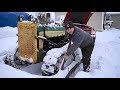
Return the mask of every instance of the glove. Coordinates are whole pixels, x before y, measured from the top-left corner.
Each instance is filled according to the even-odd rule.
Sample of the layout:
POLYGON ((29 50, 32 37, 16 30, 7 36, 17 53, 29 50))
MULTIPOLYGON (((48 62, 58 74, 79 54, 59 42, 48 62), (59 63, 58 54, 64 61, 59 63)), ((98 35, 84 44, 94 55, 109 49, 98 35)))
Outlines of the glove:
POLYGON ((65 53, 63 57, 66 62, 69 58, 70 57, 66 54, 65 53))

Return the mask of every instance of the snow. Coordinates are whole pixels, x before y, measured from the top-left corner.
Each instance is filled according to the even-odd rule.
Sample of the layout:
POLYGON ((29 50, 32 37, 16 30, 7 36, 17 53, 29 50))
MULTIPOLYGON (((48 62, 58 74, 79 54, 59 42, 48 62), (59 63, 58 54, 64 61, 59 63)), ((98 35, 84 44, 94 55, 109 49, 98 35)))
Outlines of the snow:
POLYGON ((68 45, 67 43, 66 45, 60 48, 54 48, 48 51, 46 55, 43 60, 44 61, 48 63, 55 64, 56 64, 57 60, 58 56, 59 57, 66 52, 68 45))
POLYGON ((120 14, 120 12, 105 12, 108 14, 120 14))
POLYGON ((21 60, 25 61, 28 60, 30 62, 28 63, 33 63, 33 58, 24 58, 20 56, 18 58, 21 60))
POLYGON ((55 64, 56 64, 57 60, 58 59, 53 56, 49 55, 48 55, 44 57, 43 61, 48 63, 55 64))
POLYGON ((12 52, 15 48, 17 45, 16 40, 17 42, 17 37, 11 37, 7 38, 4 38, 0 39, 0 59, 1 57, 0 62, 3 62, 3 60, 2 60, 7 54, 8 53, 12 54, 14 52, 12 52), (9 44, 9 48, 8 46, 9 44))
POLYGON ((15 37, 17 33, 17 27, 13 27, 15 28, 11 27, 7 26, 7 27, 0 28, 0 39, 10 37, 15 37))
MULTIPOLYGON (((120 31, 119 29, 111 28, 112 29, 107 29, 102 32, 96 32, 96 38, 95 45, 91 58, 90 72, 86 72, 82 71, 82 66, 79 66, 78 70, 76 71, 76 75, 75 75, 71 78, 120 78, 120 57, 119 52, 120 54, 120 31)), ((6 55, 7 53, 11 53, 15 48, 17 45, 16 40, 17 42, 17 35, 16 37, 17 31, 17 27, 14 28, 10 27, 2 27, 4 28, 0 28, 0 78, 64 78, 67 74, 68 73, 68 69, 63 70, 65 71, 60 70, 56 75, 47 77, 45 76, 40 76, 40 72, 38 72, 40 68, 40 64, 34 64, 21 70, 17 69, 14 68, 5 64, 4 63, 3 59, 6 55), (35 75, 34 73, 30 73, 33 72, 38 73, 35 75), (32 70, 30 71, 29 67, 31 67, 32 70), (39 69, 38 67, 39 65, 39 69)), ((49 56, 50 59, 50 56, 55 58, 59 56, 64 52, 66 52, 67 48, 67 45, 63 46, 65 47, 52 49, 46 54, 49 56)), ((80 50, 80 49, 78 50, 79 52, 80 50)), ((79 53, 76 54, 80 54, 80 52, 79 53)), ((80 55, 79 59, 81 57, 80 55)))
POLYGON ((21 22, 28 23, 32 23, 34 22, 28 21, 23 21, 21 22))

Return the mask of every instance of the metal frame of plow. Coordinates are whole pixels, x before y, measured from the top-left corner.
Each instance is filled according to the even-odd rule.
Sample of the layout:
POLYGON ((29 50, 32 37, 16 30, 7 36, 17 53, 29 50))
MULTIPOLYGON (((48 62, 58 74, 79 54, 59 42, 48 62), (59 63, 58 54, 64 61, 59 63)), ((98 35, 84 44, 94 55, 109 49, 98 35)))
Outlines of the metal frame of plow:
POLYGON ((69 78, 70 76, 76 69, 82 62, 81 61, 77 63, 69 72, 66 76, 65 78, 69 78))
MULTIPOLYGON (((73 68, 72 65, 70 65, 67 67, 66 67, 69 71, 65 78, 69 78, 70 76, 76 69, 82 62, 80 61, 74 61, 72 62, 77 62, 74 66, 73 64, 73 68)), ((62 70, 64 70, 64 66, 65 62, 64 57, 61 65, 60 68, 62 70)))

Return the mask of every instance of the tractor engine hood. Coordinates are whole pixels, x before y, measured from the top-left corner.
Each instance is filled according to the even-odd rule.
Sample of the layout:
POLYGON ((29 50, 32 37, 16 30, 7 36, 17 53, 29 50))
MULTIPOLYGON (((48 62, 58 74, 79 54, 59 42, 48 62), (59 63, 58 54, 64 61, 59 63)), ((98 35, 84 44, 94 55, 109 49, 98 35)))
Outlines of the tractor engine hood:
POLYGON ((92 15, 94 13, 88 12, 67 12, 66 17, 65 15, 64 23, 67 21, 73 21, 71 22, 76 23, 85 24, 85 26, 92 15))

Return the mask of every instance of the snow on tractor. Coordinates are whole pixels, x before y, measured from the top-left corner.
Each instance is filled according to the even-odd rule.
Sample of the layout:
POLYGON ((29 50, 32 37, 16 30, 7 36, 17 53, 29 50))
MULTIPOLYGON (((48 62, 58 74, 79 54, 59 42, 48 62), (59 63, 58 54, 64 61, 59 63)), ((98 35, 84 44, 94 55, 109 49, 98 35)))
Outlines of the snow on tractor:
MULTIPOLYGON (((34 20, 32 16, 29 17, 29 21, 24 21, 24 17, 22 16, 21 16, 17 19, 19 20, 18 23, 18 45, 14 51, 6 56, 6 58, 5 63, 10 65, 15 68, 20 69, 29 65, 40 63, 42 63, 41 65, 40 72, 41 70, 41 75, 46 76, 51 76, 56 74, 61 70, 67 70, 68 72, 69 73, 65 76, 67 77, 77 68, 80 64, 81 63, 79 55, 80 50, 77 50, 74 54, 76 55, 72 55, 70 59, 64 65, 64 60, 63 55, 66 51, 65 46, 67 49, 67 47, 69 40, 65 38, 65 28, 62 26, 56 26, 52 27, 48 25, 38 25, 35 18, 34 20), (62 49, 61 52, 57 52, 56 48, 62 49), (79 58, 79 60, 76 59, 79 58), (59 54, 54 54, 57 53, 59 54), (62 66, 65 65, 67 66, 62 66)), ((81 24, 77 22, 77 25, 75 21, 74 25, 82 26, 82 29, 84 25, 84 29, 83 29, 92 31, 94 29, 85 25, 81 24)), ((67 12, 64 22, 70 19, 69 15, 67 12)), ((76 20, 76 18, 72 16, 71 18, 75 18, 75 19, 71 19, 74 23, 74 20, 76 20)), ((78 16, 80 14, 84 14, 82 13, 78 13, 78 15, 77 14, 73 13, 78 16)), ((95 39, 94 36, 93 38, 95 39)), ((88 21, 88 18, 87 19, 88 21)))

